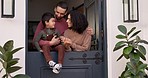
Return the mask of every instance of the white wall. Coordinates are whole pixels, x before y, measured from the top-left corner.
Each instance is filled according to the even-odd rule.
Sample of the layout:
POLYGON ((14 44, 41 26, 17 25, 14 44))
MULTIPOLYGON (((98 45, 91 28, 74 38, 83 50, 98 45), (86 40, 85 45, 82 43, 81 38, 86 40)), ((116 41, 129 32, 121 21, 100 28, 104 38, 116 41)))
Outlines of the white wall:
MULTIPOLYGON (((121 50, 119 51, 113 52, 113 50, 114 46, 117 41, 117 38, 116 40, 115 36, 120 33, 119 32, 117 28, 117 26, 121 24, 125 25, 128 29, 133 28, 131 27, 136 26, 137 28, 137 30, 142 30, 141 34, 140 32, 140 37, 143 39, 148 40, 148 36, 145 34, 147 34, 148 26, 148 21, 147 23, 148 17, 148 9, 145 8, 148 7, 147 2, 148 4, 148 1, 146 0, 139 0, 139 9, 140 17, 140 21, 136 23, 124 23, 122 19, 123 19, 122 16, 123 16, 122 13, 123 13, 122 10, 122 0, 107 0, 107 35, 108 41, 107 39, 108 45, 108 69, 109 67, 108 71, 108 75, 109 77, 107 78, 118 78, 118 77, 124 69, 126 61, 123 58, 119 61, 118 62, 116 61, 117 59, 121 54, 121 50)), ((148 45, 146 45, 146 48, 148 52, 148 45)), ((148 63, 148 53, 147 56, 147 62, 145 63, 148 63)))
MULTIPOLYGON (((25 5, 26 1, 25 3, 26 0, 15 0, 15 17, 13 18, 2 18, 0 17, 0 45, 3 46, 3 44, 7 41, 11 39, 12 40, 14 40, 14 48, 20 47, 24 47, 24 49, 21 50, 17 53, 16 53, 14 57, 20 58, 19 63, 16 65, 23 67, 22 69, 15 73, 18 73, 16 74, 21 73, 25 73, 25 7, 26 7, 25 5)), ((4 73, 0 73, 0 77, 1 78, 1 77, 3 74, 4 73)), ((1 16, 1 6, 0 7, 0 14, 1 16)), ((1 64, 0 66, 0 70, 2 68, 1 64)), ((0 3, 1 4, 1 0, 0 3)))
MULTIPOLYGON (((117 26, 120 24, 123 24, 130 28, 136 25, 137 29, 141 29, 142 31, 140 35, 142 38, 148 40, 147 32, 148 28, 148 21, 147 23, 148 17, 148 9, 146 9, 148 1, 146 0, 139 0, 140 17, 140 21, 137 23, 123 23, 122 16, 122 0, 107 0, 107 28, 108 48, 107 46, 108 54, 108 71, 109 77, 107 78, 118 78, 119 74, 120 75, 124 68, 125 64, 125 59, 119 60, 121 61, 116 62, 116 60, 121 53, 119 52, 121 51, 113 52, 113 50, 114 46, 117 41, 118 40, 114 37, 120 32, 117 30, 117 26)), ((18 73, 24 73, 25 71, 25 7, 25 0, 16 0, 15 3, 15 17, 13 18, 0 18, 0 27, 1 25, 0 32, 1 39, 0 41, 0 45, 2 45, 8 40, 13 39, 15 43, 14 46, 14 47, 18 47, 23 46, 24 48, 24 49, 15 54, 15 58, 16 57, 20 58, 19 64, 18 65, 23 67, 22 69, 17 72, 18 73)), ((147 52, 148 50, 148 46, 146 46, 147 52)), ((2 75, 3 74, 0 74, 0 78, 2 75)), ((0 12, 1 10, 1 6, 0 7, 0 12)), ((147 54, 147 59, 148 59, 148 55, 147 54)), ((0 14, 1 16, 1 11, 0 14)), ((0 68, 1 70, 1 65, 0 68)), ((1 4, 1 0, 0 3, 1 4)), ((148 60, 147 61, 148 64, 148 60)))

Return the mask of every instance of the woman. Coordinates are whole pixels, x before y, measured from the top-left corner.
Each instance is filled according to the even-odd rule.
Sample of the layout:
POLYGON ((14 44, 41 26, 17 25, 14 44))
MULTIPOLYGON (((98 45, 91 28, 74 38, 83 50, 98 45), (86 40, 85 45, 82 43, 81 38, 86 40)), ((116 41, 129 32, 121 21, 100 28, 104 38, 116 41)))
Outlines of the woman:
POLYGON ((90 49, 91 43, 91 33, 90 35, 87 31, 88 26, 88 22, 85 16, 85 15, 82 14, 76 11, 71 11, 68 15, 67 24, 68 22, 68 28, 64 33, 64 37, 61 38, 68 52, 69 51, 88 51, 90 49))

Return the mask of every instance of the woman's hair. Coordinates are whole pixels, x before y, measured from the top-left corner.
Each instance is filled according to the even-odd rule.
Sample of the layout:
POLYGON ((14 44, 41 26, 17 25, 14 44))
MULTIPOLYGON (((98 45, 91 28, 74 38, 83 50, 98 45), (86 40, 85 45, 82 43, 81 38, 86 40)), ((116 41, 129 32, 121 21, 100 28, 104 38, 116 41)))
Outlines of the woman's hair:
POLYGON ((84 14, 79 13, 79 12, 74 10, 74 11, 69 12, 71 19, 72 25, 71 29, 76 32, 80 34, 83 33, 88 26, 88 22, 84 14))
POLYGON ((43 14, 42 17, 42 23, 44 27, 46 26, 45 21, 49 22, 50 19, 55 17, 54 16, 54 15, 49 12, 47 12, 43 14))

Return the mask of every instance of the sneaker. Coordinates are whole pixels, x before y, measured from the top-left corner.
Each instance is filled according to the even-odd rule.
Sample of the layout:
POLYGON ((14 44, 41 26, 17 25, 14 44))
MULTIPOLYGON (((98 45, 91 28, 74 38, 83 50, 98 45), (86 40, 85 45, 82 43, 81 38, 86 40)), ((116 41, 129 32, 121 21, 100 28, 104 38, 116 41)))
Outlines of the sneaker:
POLYGON ((53 61, 49 61, 49 63, 48 63, 51 69, 52 68, 54 67, 56 63, 53 61))
POLYGON ((53 68, 52 72, 53 71, 56 75, 57 74, 59 73, 61 68, 62 68, 62 64, 56 64, 53 68))

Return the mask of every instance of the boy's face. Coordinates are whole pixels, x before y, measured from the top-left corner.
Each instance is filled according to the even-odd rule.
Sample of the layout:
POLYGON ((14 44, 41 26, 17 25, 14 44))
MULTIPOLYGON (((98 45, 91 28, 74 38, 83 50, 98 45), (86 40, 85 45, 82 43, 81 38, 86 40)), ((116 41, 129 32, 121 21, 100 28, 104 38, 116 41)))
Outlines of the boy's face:
POLYGON ((48 21, 45 21, 46 27, 47 28, 55 28, 55 18, 51 18, 48 23, 48 21))

